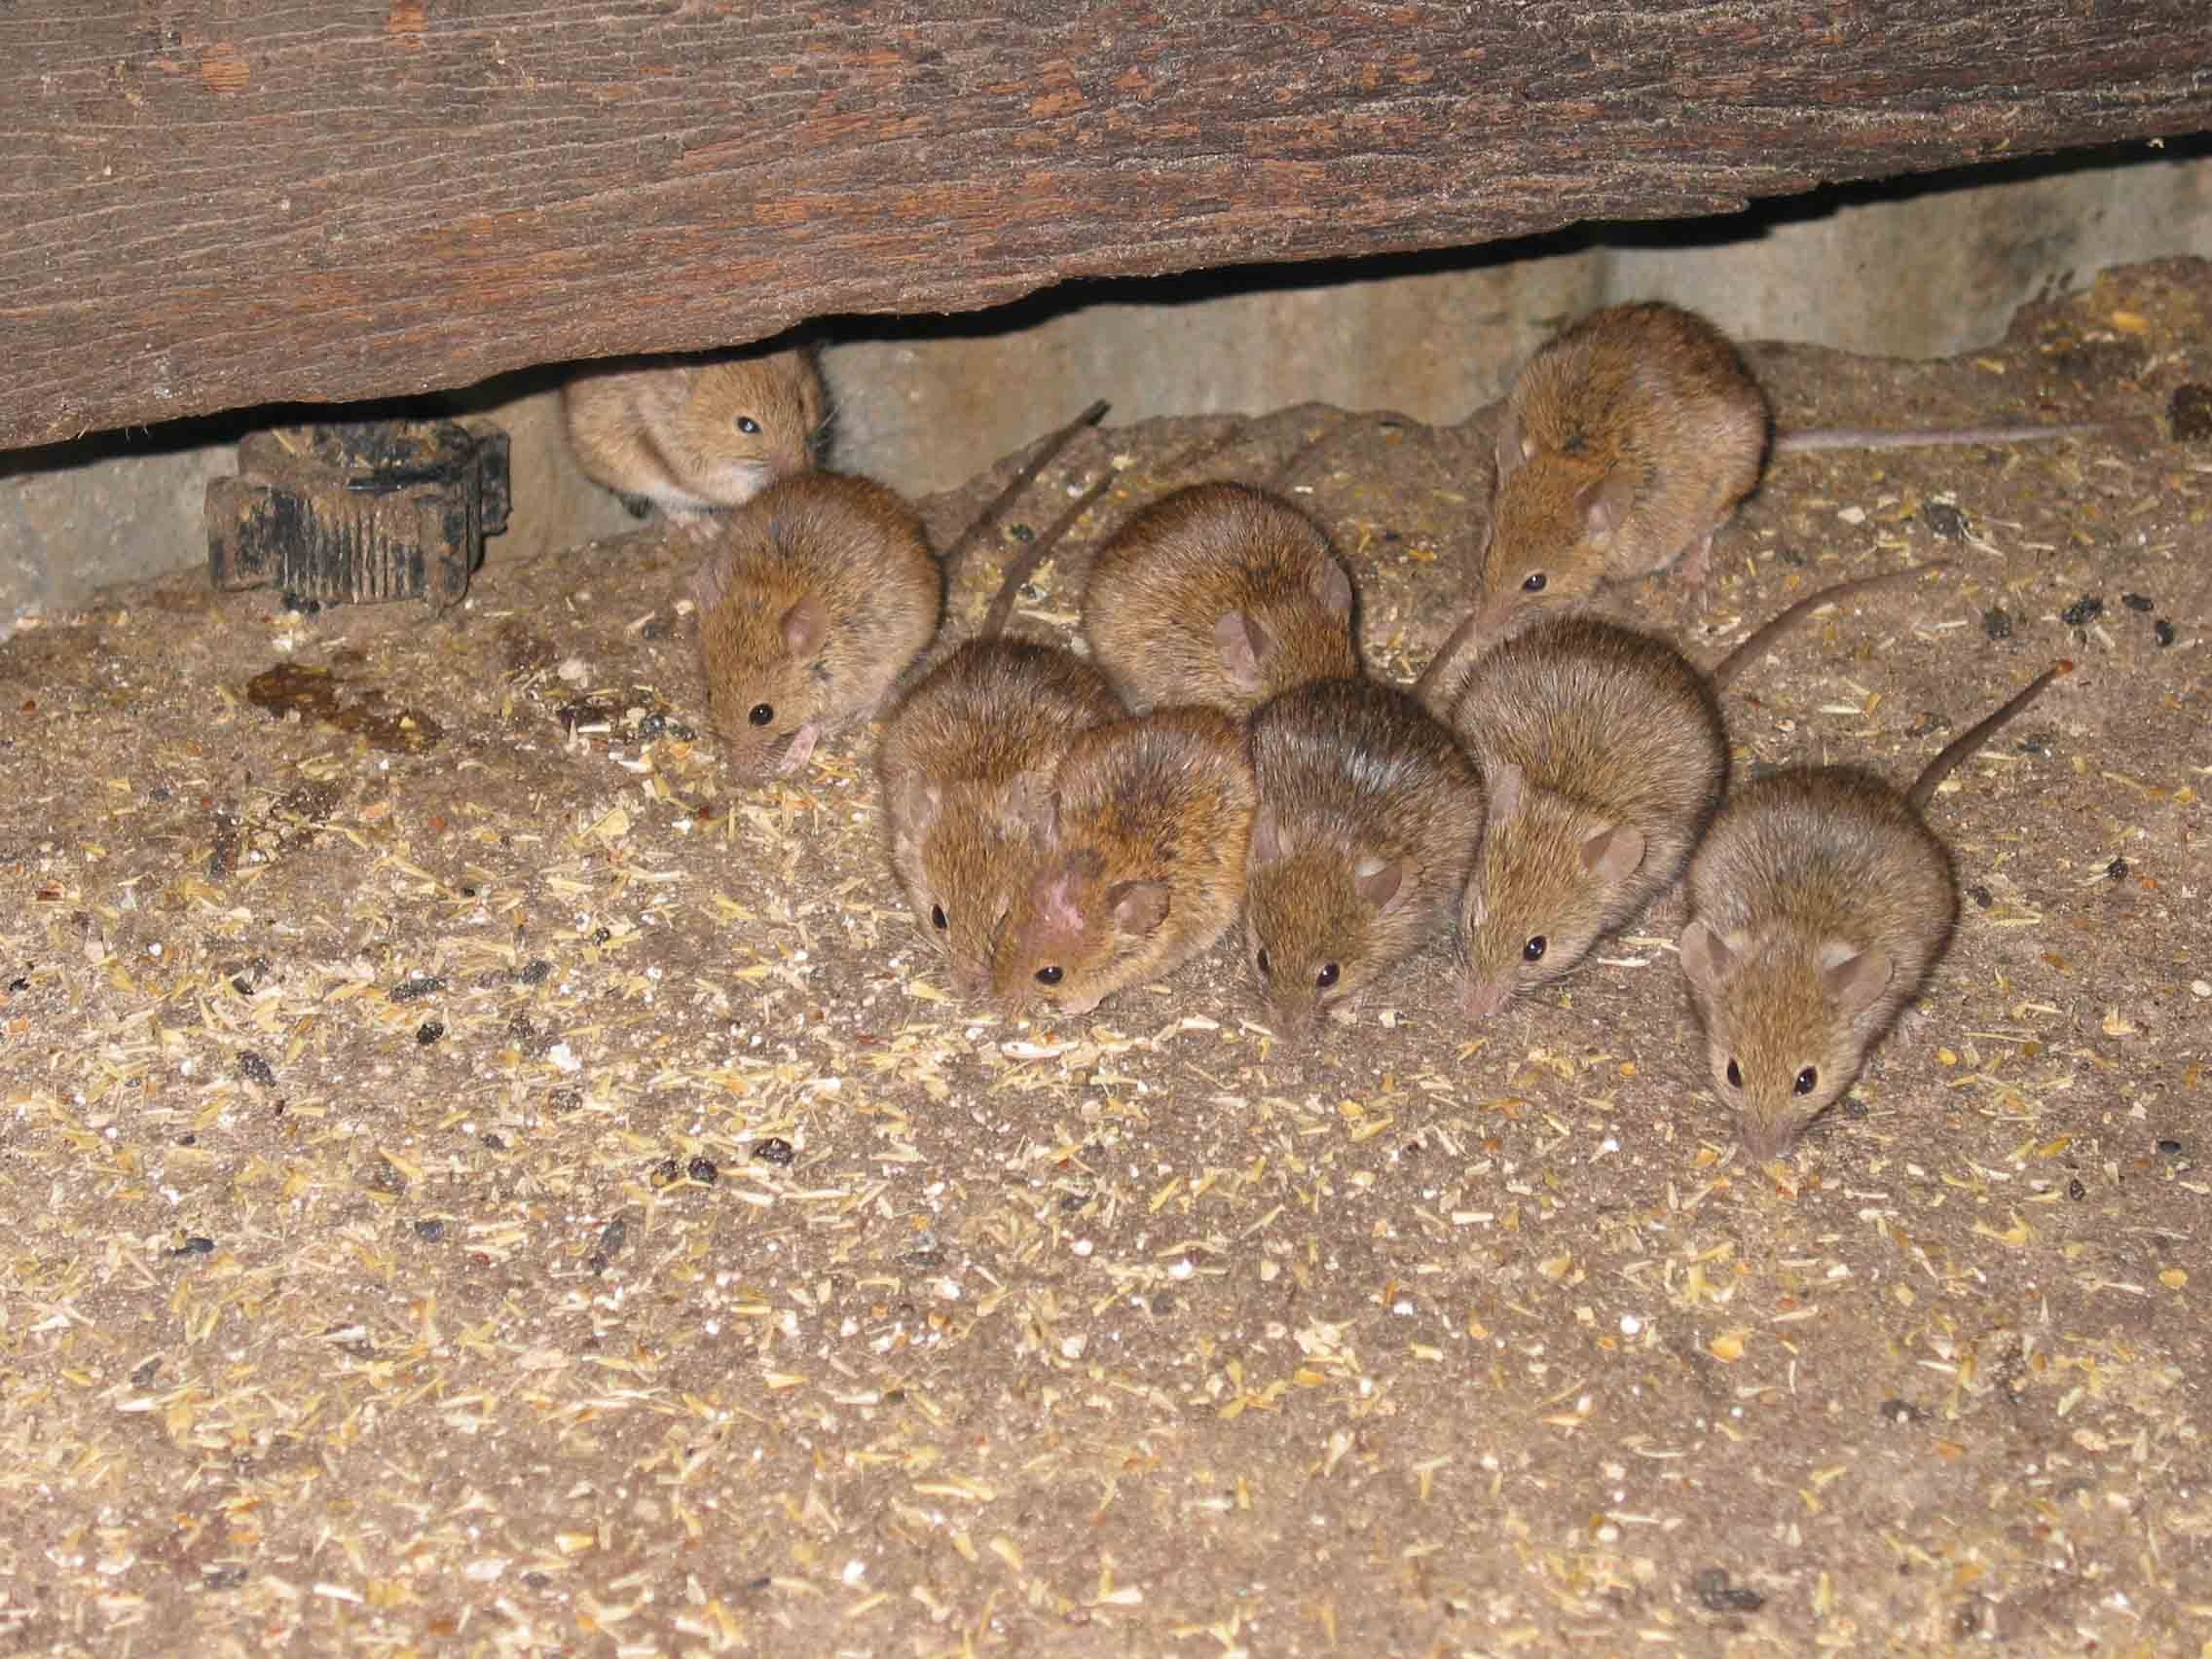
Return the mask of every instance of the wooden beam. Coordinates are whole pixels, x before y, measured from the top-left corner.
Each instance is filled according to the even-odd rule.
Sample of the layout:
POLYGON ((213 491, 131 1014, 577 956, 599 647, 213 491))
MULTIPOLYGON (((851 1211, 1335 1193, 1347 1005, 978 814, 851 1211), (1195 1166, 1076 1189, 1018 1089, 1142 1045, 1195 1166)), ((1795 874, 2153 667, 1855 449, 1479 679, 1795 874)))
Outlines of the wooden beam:
POLYGON ((2203 0, 1536 0, 1448 5, 1340 0, 1019 0, 1013 4, 760 0, 13 0, 0 24, 0 448, 276 399, 345 400, 443 388, 547 360, 739 343, 823 313, 979 309, 1063 279, 1472 243, 1585 220, 1704 214, 1817 184, 2212 127, 2212 11, 2203 0))

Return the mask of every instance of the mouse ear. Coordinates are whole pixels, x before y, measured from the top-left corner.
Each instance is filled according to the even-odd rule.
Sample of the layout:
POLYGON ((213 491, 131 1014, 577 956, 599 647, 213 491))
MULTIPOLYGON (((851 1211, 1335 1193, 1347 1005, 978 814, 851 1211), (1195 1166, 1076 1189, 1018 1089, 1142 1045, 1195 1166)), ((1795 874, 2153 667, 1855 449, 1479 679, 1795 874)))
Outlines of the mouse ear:
POLYGON ((1260 624, 1245 611, 1232 610, 1217 618, 1213 631, 1224 668, 1232 683, 1240 690, 1254 692, 1262 689, 1261 665, 1273 649, 1273 642, 1260 624))
POLYGON ((1495 436, 1495 458, 1497 481, 1502 484, 1507 475, 1532 456, 1533 445, 1526 436, 1520 421, 1509 408, 1501 414, 1495 436))
POLYGON ((1379 911, 1389 908, 1407 890, 1402 886, 1407 865, 1403 858, 1388 860, 1367 855, 1356 862, 1353 872, 1355 888, 1362 900, 1379 911))
POLYGON ((1351 614, 1354 601, 1354 590, 1350 578, 1342 564, 1333 556, 1326 556, 1316 578, 1317 591, 1325 608, 1334 616, 1341 619, 1348 619, 1351 614))
POLYGON ((664 424, 682 410, 691 399, 696 369, 687 363, 663 369, 640 373, 635 382, 639 413, 648 426, 664 424))
POLYGON ((1700 919, 1692 919, 1685 926, 1678 940, 1678 954, 1685 977, 1697 987, 1710 993, 1725 978, 1734 967, 1735 952, 1709 924, 1700 919))
POLYGON ((910 777, 902 782, 892 796, 895 830, 903 840, 915 841, 927 832, 937 820, 942 805, 942 790, 919 778, 910 777))
POLYGON ((1057 826, 1057 802, 1051 766, 1038 766, 1017 774, 1008 785, 1007 810, 1010 820, 1033 837, 1047 842, 1055 836, 1057 826))
POLYGON ((1581 491, 1576 498, 1577 506, 1584 516, 1589 534, 1594 539, 1611 535, 1625 518, 1634 499, 1635 480, 1628 466, 1624 464, 1614 467, 1605 477, 1581 491))
POLYGON ((810 659, 819 651, 827 632, 827 620, 825 608, 819 597, 810 593, 799 600, 783 614, 780 626, 782 638, 788 654, 796 659, 810 659))
POLYGON ((1261 865, 1272 864, 1288 857, 1293 849, 1281 829, 1273 807, 1262 805, 1253 820, 1250 855, 1251 862, 1261 865))
POLYGON ((1160 927, 1168 916, 1170 897, 1168 885, 1159 881, 1128 881, 1115 884, 1106 891, 1116 929, 1124 934, 1149 935, 1160 927))
POLYGON ((1862 950, 1840 940, 1825 942, 1819 954, 1823 990, 1841 1012, 1855 1014, 1869 1006, 1888 985, 1894 974, 1894 963, 1888 953, 1873 945, 1862 950))
POLYGON ((718 608, 726 597, 731 562, 725 555, 717 554, 704 561, 694 573, 690 586, 690 595, 697 608, 702 612, 718 608))
POLYGON ((1485 778, 1488 789, 1488 822, 1494 826, 1510 820, 1518 811, 1523 784, 1523 773, 1519 765, 1500 763, 1487 771, 1485 778))
POLYGON ((1581 862, 1586 870, 1607 881, 1619 881, 1641 866, 1645 851, 1645 836, 1632 826, 1610 826, 1585 837, 1580 850, 1581 862))

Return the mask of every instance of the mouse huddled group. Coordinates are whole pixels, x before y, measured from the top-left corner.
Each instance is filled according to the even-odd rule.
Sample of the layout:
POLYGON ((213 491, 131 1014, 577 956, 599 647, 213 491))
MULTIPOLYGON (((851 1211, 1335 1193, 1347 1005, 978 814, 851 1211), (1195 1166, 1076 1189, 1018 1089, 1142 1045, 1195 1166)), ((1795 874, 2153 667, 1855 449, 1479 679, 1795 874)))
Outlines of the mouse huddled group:
MULTIPOLYGON (((1465 617, 1411 690, 1374 679, 1359 659, 1354 582, 1324 531, 1279 496, 1227 481, 1183 487, 1138 509, 1097 551, 1087 574, 1080 625, 1088 655, 997 633, 938 645, 945 577, 913 508, 878 483, 812 467, 808 441, 823 408, 818 369, 799 352, 632 374, 571 390, 571 432, 593 475, 685 517, 723 507, 694 587, 713 720, 732 767, 750 781, 797 770, 827 735, 883 713, 877 766, 892 871, 958 992, 1000 1011, 1085 1014, 1125 988, 1168 974, 1241 925, 1245 959, 1279 1033, 1301 1036, 1444 935, 1453 938, 1469 1018, 1569 972, 1686 873, 1690 914, 1677 947, 1717 1091, 1754 1156, 1780 1155, 1844 1089, 1944 948, 1956 916, 1949 854, 1920 817, 1937 782, 2066 667, 2058 665, 1943 751, 1903 793, 1857 769, 1796 767, 1728 792, 1728 740, 1714 691, 1780 631, 1825 602, 1932 566, 1844 584, 1794 605, 1708 673, 1661 639, 1595 617, 1581 603, 1601 587, 1677 564, 1693 572, 1776 447, 1766 399, 1732 345, 1706 319, 1660 303, 1594 312, 1537 350, 1518 376, 1502 415, 1479 586, 1465 617)), ((2055 427, 1856 437, 1936 442, 2057 435, 2055 427)))

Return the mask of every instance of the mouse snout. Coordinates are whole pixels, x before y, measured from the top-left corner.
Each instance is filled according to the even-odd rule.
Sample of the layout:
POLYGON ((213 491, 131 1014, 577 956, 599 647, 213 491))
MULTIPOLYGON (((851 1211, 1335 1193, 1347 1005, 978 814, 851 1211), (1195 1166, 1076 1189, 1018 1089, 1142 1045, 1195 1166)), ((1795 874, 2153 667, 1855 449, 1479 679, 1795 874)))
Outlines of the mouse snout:
POLYGON ((1302 1047, 1317 1042, 1324 1029, 1323 1012, 1315 998, 1275 996, 1267 998, 1265 1005, 1268 1019, 1279 1042, 1302 1047))
POLYGON ((1486 1019, 1496 1014, 1510 997, 1512 990, 1511 980, 1501 977, 1472 977, 1464 984, 1461 994, 1461 1010, 1469 1019, 1486 1019))
POLYGON ((1755 1162, 1763 1162, 1788 1156, 1793 1149, 1798 1137, 1798 1124, 1789 1118, 1747 1114, 1738 1123, 1738 1139, 1747 1157, 1755 1162))

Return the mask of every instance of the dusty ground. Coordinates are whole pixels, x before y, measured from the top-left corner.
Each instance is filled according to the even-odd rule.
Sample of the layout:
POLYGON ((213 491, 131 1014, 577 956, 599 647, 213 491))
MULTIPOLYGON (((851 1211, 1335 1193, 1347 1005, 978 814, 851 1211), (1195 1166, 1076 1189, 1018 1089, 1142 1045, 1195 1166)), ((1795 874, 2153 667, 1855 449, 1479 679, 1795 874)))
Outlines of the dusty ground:
MULTIPOLYGON (((2156 432, 2028 450, 1786 459, 1734 529, 1706 611, 1660 580, 1628 597, 1704 661, 1808 583, 1946 552, 1960 576, 1827 617, 1745 677, 1727 703, 1744 766, 1833 756, 1906 775, 1955 728, 2058 654, 2082 665, 1935 806, 1972 896, 1948 965, 1795 1166, 1747 1166, 1706 1084, 1661 912, 1554 994, 1464 1030, 1434 954, 1313 1055, 1274 1048, 1230 949, 1068 1025, 1008 1026, 949 1001, 889 887, 864 732, 789 790, 719 790, 676 593, 687 556, 642 540, 484 570, 465 613, 436 624, 410 607, 297 613, 187 577, 124 593, 0 646, 0 1634, 13 1650, 1193 1654, 1899 1650, 2181 1652, 2212 1647, 2206 1216, 2207 613, 2212 602, 2212 446, 2165 434, 2175 389, 2212 382, 2212 267, 2139 268, 2023 317, 2001 350, 1933 366, 1763 351, 1784 422, 2158 413, 2156 432)), ((1438 637, 1483 509, 1488 426, 1436 429, 1308 409, 1088 436, 1014 517, 1038 526, 1115 451, 1134 461, 1038 590, 1025 628, 1068 625, 1085 549, 1203 440, 1233 433, 1205 468, 1298 491, 1354 558, 1375 663, 1403 677, 1438 637)), ((995 483, 928 504, 945 539, 995 483)), ((954 610, 978 614, 1001 548, 967 572, 954 610)))

